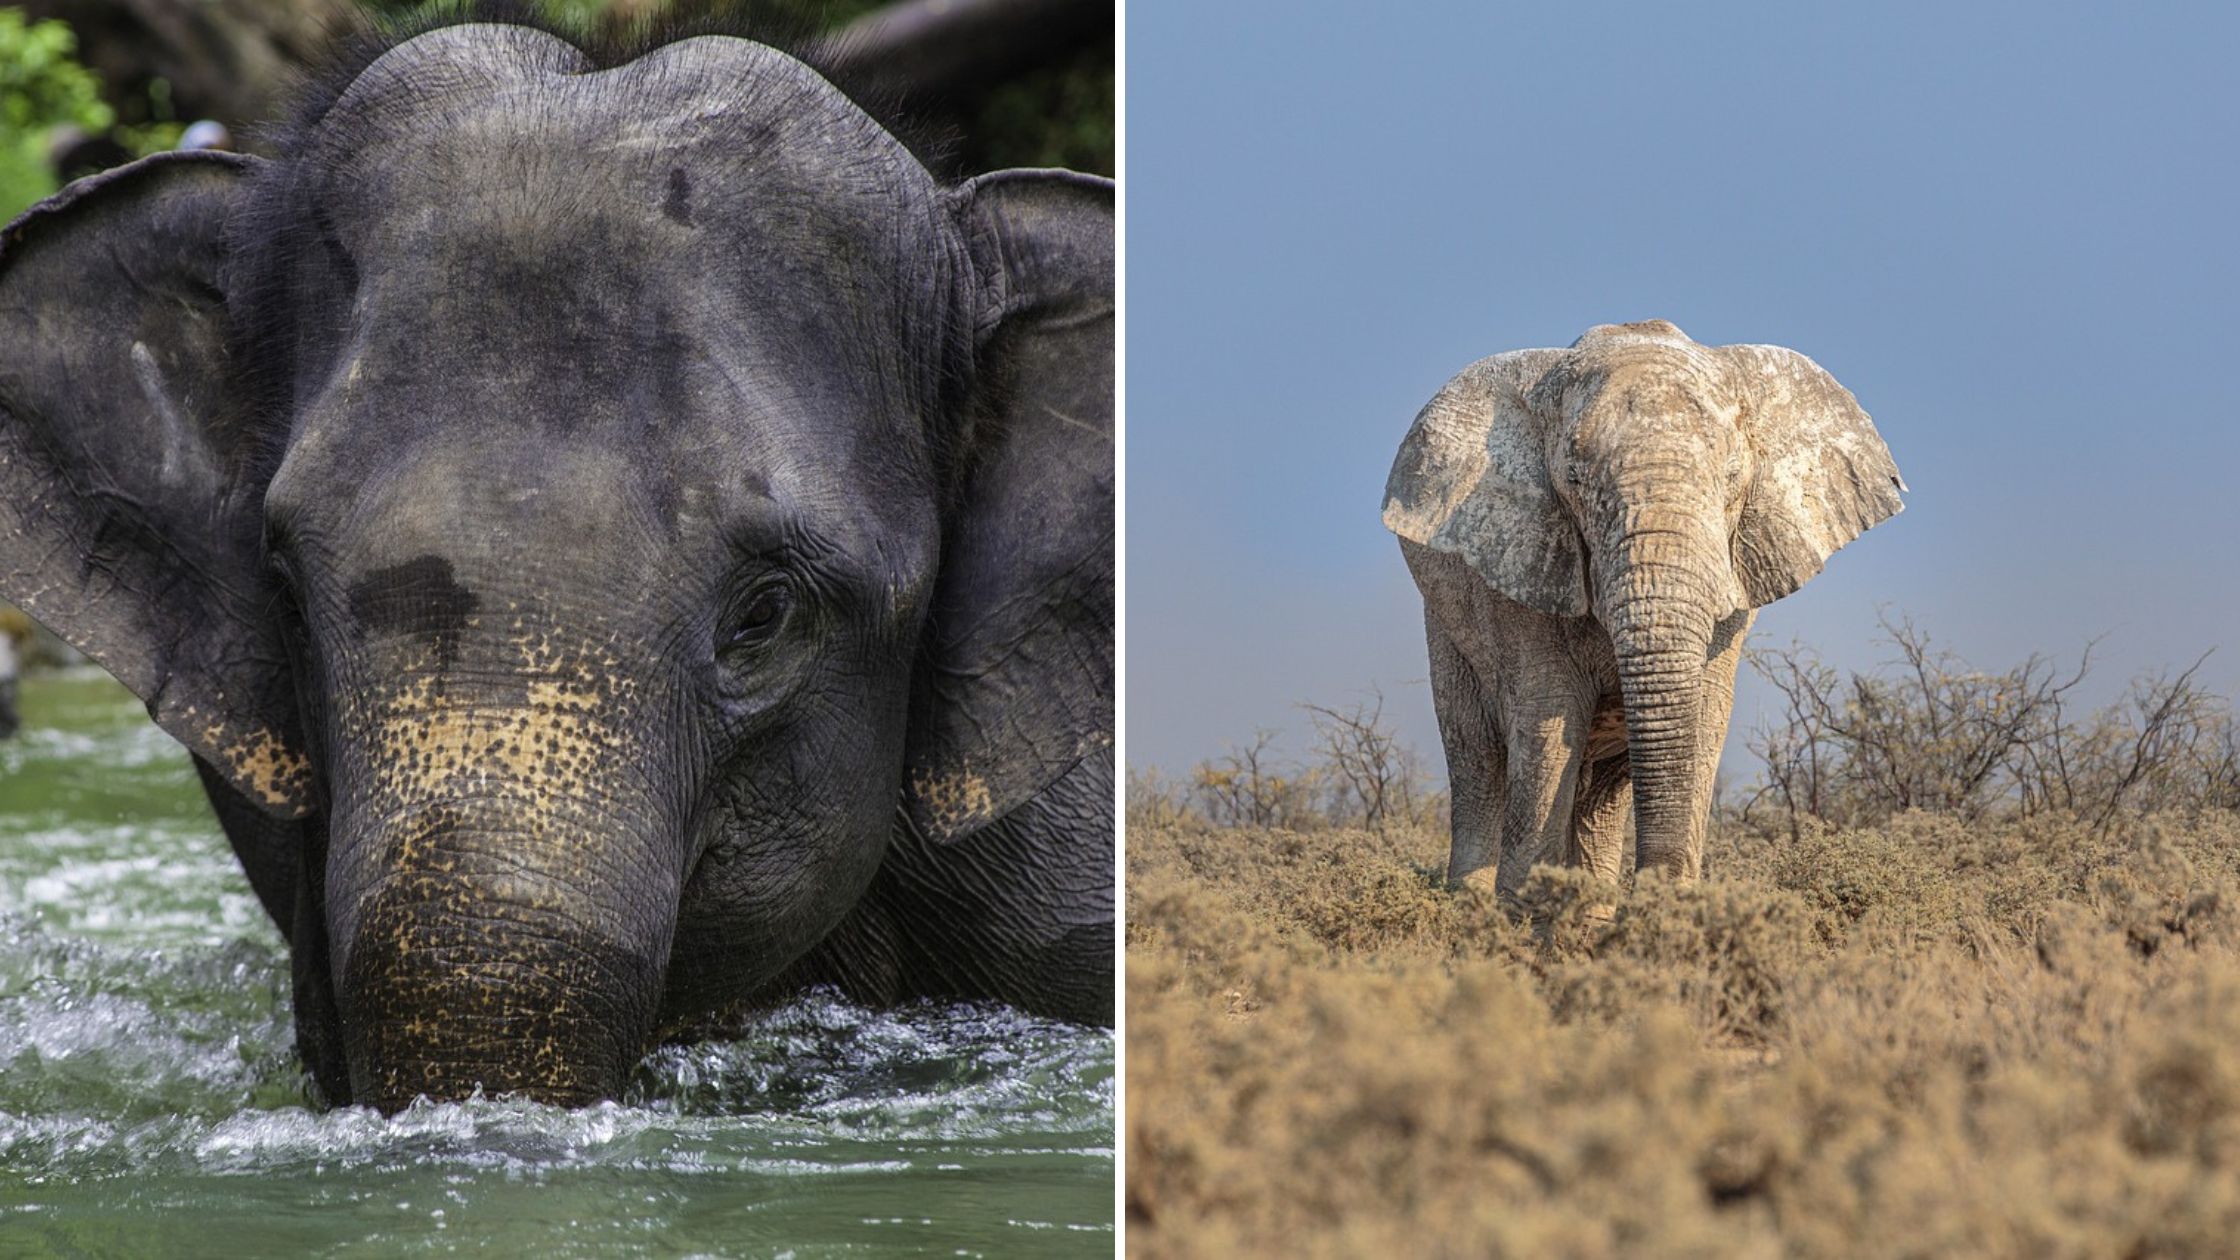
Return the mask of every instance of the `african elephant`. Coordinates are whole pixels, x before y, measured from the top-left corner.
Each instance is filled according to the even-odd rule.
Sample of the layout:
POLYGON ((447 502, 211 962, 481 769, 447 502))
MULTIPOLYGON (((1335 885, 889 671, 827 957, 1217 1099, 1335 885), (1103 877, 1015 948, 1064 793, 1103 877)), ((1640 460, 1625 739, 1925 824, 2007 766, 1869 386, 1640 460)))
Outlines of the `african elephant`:
POLYGON ((1069 171, 1008 171, 945 187, 884 128, 800 60, 743 38, 701 37, 600 57, 524 24, 462 23, 390 37, 309 88, 270 160, 212 152, 163 154, 70 186, 0 236, 0 589, 121 679, 190 752, 254 889, 292 946, 299 1047, 326 1097, 390 1108, 487 1089, 568 1105, 614 1096, 644 1051, 797 985, 833 982, 864 1001, 980 996, 1083 1022, 1109 1023, 1113 1008, 1113 186, 1069 171))
POLYGON ((1453 794, 1450 878, 1514 894, 1534 862, 1546 857, 1617 879, 1630 797, 1639 868, 1698 877, 1714 775, 1731 710, 1736 663, 1756 608, 1797 590, 1838 548, 1901 509, 1904 485, 1885 446, 1852 395, 1804 355, 1774 346, 1699 346, 1669 321, 1596 326, 1566 349, 1527 349, 1480 360, 1452 379, 1419 413, 1389 474, 1383 520, 1396 535, 1424 602, 1432 687, 1453 794))

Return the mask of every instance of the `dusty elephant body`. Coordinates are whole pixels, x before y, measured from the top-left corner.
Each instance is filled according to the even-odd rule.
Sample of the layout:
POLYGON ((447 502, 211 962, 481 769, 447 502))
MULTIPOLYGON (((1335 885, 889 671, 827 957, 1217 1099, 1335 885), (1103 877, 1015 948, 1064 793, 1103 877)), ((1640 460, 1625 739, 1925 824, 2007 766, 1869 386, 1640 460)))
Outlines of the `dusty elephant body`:
POLYGON ((597 63, 563 39, 518 25, 457 24, 374 49, 306 103, 274 162, 206 153, 161 156, 75 185, 9 227, 0 251, 0 588, 132 687, 191 753, 253 886, 293 946, 300 1046, 328 1096, 386 1106, 489 1089, 572 1103, 612 1095, 649 1044, 793 985, 833 981, 862 997, 983 996, 1091 1023, 1111 1019, 1112 187, 1066 172, 1006 172, 945 188, 884 130, 800 61, 744 39, 696 38, 597 63))
POLYGON ((1836 549, 1902 508, 1902 482, 1881 440, 1853 397, 1805 356, 1773 346, 1702 347, 1664 320, 1593 328, 1569 348, 1515 351, 1472 364, 1425 406, 1403 444, 1388 482, 1384 513, 1423 596, 1433 692, 1450 773, 1454 815, 1449 877, 1514 894, 1535 861, 1559 861, 1618 878, 1628 807, 1636 824, 1637 865, 1687 879, 1699 874, 1714 775, 1731 711, 1736 666, 1756 608, 1798 589, 1836 549))

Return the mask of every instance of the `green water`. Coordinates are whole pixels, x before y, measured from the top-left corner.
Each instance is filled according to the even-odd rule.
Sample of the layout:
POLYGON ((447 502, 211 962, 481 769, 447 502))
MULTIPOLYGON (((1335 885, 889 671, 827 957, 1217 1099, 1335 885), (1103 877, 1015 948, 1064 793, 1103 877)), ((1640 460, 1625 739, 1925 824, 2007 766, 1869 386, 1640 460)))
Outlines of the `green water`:
POLYGON ((1114 1049, 1110 1034, 1029 1018, 1000 1007, 931 1005, 884 1013, 813 995, 770 1014, 732 1041, 664 1050, 643 1064, 625 1101, 573 1112, 505 1100, 418 1106, 387 1120, 366 1109, 308 1110, 291 1046, 287 958, 206 810, 187 758, 106 675, 83 669, 26 681, 23 734, 0 745, 0 1256, 379 1256, 465 1253, 510 1256, 1110 1255, 1113 1250, 1114 1049))

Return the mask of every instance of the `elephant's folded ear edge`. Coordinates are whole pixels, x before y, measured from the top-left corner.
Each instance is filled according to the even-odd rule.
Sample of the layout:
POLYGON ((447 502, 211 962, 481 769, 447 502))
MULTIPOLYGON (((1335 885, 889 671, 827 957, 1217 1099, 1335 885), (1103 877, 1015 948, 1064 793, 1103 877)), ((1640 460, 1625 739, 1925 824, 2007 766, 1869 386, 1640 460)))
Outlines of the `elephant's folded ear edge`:
POLYGON ((1013 810, 1115 740, 1115 186, 1107 179, 1058 170, 1017 170, 981 176, 952 193, 983 297, 968 457, 944 541, 942 567, 915 669, 904 783, 905 814, 920 834, 938 844, 962 839, 1013 810))
POLYGON ((1745 495, 1734 539, 1735 573, 1752 607, 1761 607, 1794 592, 1822 570, 1832 554, 1877 524, 1903 511, 1905 483, 1872 421, 1848 389, 1807 356, 1779 346, 1736 345, 1719 348, 1734 365, 1743 392, 1745 433, 1756 453, 1759 466, 1745 495))
POLYGON ((1433 550, 1457 554, 1501 595, 1550 615, 1576 617, 1589 612, 1584 542, 1555 493, 1546 466, 1547 421, 1529 402, 1535 384, 1567 352, 1554 349, 1529 349, 1492 356, 1464 368, 1423 407, 1404 439, 1387 478, 1382 523, 1395 535, 1433 550))
POLYGON ((235 204, 263 162, 243 155, 199 151, 159 154, 76 182, 0 229, 0 330, 0 415, 0 590, 140 696, 158 725, 222 772, 237 790, 277 817, 301 817, 315 805, 309 765, 302 754, 286 660, 263 614, 256 495, 234 482, 248 462, 233 446, 252 439, 228 409, 228 321, 223 288, 227 228, 235 204))

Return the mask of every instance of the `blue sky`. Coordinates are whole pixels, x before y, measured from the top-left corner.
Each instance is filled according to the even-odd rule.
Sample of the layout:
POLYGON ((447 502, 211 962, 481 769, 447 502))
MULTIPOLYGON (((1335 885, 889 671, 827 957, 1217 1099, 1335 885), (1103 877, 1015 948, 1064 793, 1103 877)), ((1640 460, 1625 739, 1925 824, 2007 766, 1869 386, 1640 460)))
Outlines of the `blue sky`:
MULTIPOLYGON (((1419 602, 1377 513, 1392 453, 1419 406, 1460 366, 1501 349, 1566 344, 1591 324, 1662 316, 1705 343, 1772 342, 1807 352, 1861 398, 1912 488, 1907 511, 1839 553, 1818 580, 1761 612, 1754 643, 1806 642, 1843 667, 1875 664, 1878 607, 1905 613, 1980 667, 2004 668, 2037 650, 2067 659, 2100 634, 2095 700, 2113 699, 2131 674, 2217 651, 2201 676, 2226 694, 2240 692, 2240 107, 2229 56, 2240 43, 2240 6, 1808 5, 1322 5, 1288 2, 1132 5, 1127 16, 1127 760, 1177 770, 1273 726, 1301 753, 1311 732, 1297 701, 1346 702, 1381 684, 1400 729, 1442 770, 1425 673, 1419 602)), ((1731 765, 1767 692, 1745 677, 1728 750, 1731 765)))

